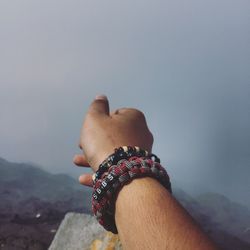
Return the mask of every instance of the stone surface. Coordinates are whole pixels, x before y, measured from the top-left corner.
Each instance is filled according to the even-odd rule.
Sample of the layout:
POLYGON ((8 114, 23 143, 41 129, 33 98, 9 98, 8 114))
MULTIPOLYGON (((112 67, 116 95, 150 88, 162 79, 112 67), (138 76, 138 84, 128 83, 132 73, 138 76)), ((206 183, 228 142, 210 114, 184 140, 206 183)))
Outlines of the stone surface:
POLYGON ((108 250, 112 250, 121 249, 120 243, 117 236, 111 233, 108 233, 99 225, 94 217, 86 214, 68 213, 65 217, 61 224, 49 249, 50 250, 108 250))

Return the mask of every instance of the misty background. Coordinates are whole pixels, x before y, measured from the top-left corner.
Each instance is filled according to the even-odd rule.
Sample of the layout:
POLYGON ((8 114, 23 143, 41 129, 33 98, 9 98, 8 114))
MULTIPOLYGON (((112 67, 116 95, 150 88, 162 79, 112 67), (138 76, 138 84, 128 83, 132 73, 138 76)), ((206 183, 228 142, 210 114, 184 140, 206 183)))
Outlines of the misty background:
POLYGON ((170 175, 174 184, 195 195, 206 190, 224 194, 234 200, 250 206, 250 14, 250 2, 246 0, 224 0, 156 1, 136 0, 132 1, 54 0, 0 0, 0 157, 17 162, 32 162, 53 173, 64 172, 76 177, 84 170, 73 167, 72 158, 75 153, 79 153, 78 144, 80 129, 84 115, 92 99, 98 94, 105 94, 109 97, 111 109, 123 107, 134 107, 140 109, 145 113, 149 127, 153 133, 155 140, 153 152, 159 156, 170 175))

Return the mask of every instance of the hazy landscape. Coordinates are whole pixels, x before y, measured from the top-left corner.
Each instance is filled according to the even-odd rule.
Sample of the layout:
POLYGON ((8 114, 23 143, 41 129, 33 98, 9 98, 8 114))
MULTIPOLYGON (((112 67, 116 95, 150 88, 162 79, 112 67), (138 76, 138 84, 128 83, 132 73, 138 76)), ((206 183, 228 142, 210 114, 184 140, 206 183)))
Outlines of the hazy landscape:
MULTIPOLYGON (((6 250, 25 249, 40 250, 47 249, 53 239, 59 225, 64 216, 67 212, 72 211, 87 213, 91 213, 90 204, 90 199, 91 195, 90 190, 79 185, 72 177, 62 174, 54 175, 32 165, 20 163, 11 163, 0 157, 0 250, 6 250)), ((219 245, 225 249, 231 249, 238 250, 250 249, 250 212, 248 208, 231 201, 226 197, 222 195, 214 193, 207 193, 194 198, 190 196, 180 189, 174 187, 174 195, 193 216, 219 245)))
POLYGON ((0 158, 0 245, 0 249, 30 249, 34 250, 39 249, 47 249, 54 236, 59 225, 65 214, 69 211, 74 211, 90 213, 90 193, 85 190, 72 178, 63 174, 53 175, 31 165, 11 163, 0 158))
POLYGON ((38 1, 25 0, 0 1, 0 120, 0 250, 47 250, 66 212, 72 211, 91 214, 91 190, 80 185, 77 180, 80 170, 72 166, 72 157, 79 152, 79 136, 83 119, 93 98, 100 93, 108 96, 111 111, 126 107, 137 108, 144 112, 149 128, 154 136, 153 153, 160 157, 173 181, 174 195, 223 249, 241 250, 250 249, 250 86, 250 40, 249 23, 250 1, 207 0, 173 1, 111 1, 47 0, 38 1), (30 164, 22 162, 35 162, 30 164))

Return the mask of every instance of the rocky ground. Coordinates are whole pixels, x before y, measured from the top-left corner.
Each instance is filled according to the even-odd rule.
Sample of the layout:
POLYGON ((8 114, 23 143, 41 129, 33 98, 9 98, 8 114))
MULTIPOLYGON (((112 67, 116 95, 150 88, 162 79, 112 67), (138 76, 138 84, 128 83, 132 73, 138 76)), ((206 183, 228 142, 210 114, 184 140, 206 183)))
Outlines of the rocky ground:
POLYGON ((0 250, 19 250, 23 249, 32 250, 43 250, 48 249, 50 244, 53 239, 57 229, 61 221, 54 222, 47 222, 29 221, 28 223, 19 221, 13 222, 4 222, 6 223, 1 222, 0 235, 0 250))
POLYGON ((36 199, 36 205, 40 205, 38 210, 35 214, 31 209, 30 214, 27 210, 27 213, 5 214, 1 214, 0 219, 0 250, 43 250, 47 249, 51 243, 58 228, 65 214, 68 210, 63 211, 63 209, 59 210, 55 210, 52 204, 41 202, 39 203, 36 199))
MULTIPOLYGON (((51 174, 29 164, 23 164, 11 163, 1 158, 0 160, 0 250, 47 250, 51 243, 65 214, 69 212, 79 212, 87 214, 91 214, 90 203, 91 192, 78 184, 77 181, 64 174, 56 175, 51 174)), ((174 195, 190 213, 222 248, 230 250, 244 250, 250 249, 250 213, 249 209, 239 204, 233 202, 224 196, 215 193, 205 194, 199 197, 193 198, 181 190, 174 188, 174 195)), ((76 224, 72 224, 70 228, 76 228, 76 224)), ((59 248, 57 250, 69 250, 59 248)), ((95 241, 99 244, 101 241, 95 241)))
POLYGON ((90 192, 80 186, 75 179, 63 174, 55 175, 46 172, 41 169, 28 164, 24 164, 12 163, 0 158, 0 248, 2 250, 47 250, 60 224, 66 213, 72 211, 90 213, 90 192))

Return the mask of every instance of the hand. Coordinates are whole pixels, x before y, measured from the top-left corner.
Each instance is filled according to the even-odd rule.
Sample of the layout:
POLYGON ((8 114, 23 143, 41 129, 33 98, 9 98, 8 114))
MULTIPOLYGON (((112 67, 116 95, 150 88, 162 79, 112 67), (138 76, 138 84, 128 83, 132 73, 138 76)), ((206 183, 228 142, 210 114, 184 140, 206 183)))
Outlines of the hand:
MULTIPOLYGON (((144 114, 138 110, 130 108, 125 108, 119 109, 114 112, 110 113, 109 108, 109 103, 106 96, 97 96, 90 106, 83 123, 80 138, 80 148, 84 151, 84 155, 75 155, 73 162, 77 165, 91 167, 94 172, 97 170, 102 161, 106 159, 109 155, 113 153, 115 148, 122 146, 138 146, 150 152, 151 152, 153 143, 153 137, 147 126, 144 114)), ((92 186, 92 179, 90 174, 85 174, 79 177, 80 184, 92 186)))

